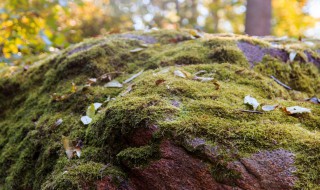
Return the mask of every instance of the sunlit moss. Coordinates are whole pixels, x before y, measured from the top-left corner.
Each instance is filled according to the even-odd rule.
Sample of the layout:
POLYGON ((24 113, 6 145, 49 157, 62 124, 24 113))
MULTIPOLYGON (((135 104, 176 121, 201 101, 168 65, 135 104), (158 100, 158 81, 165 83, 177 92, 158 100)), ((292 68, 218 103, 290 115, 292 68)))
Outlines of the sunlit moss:
MULTIPOLYGON (((248 156, 259 151, 283 148, 293 152, 296 156, 297 175, 300 179, 297 183, 297 188, 306 187, 312 189, 317 187, 320 174, 319 152, 320 142, 319 136, 320 116, 319 106, 302 100, 313 95, 320 97, 320 80, 319 69, 311 63, 296 60, 292 63, 283 63, 276 59, 267 56, 251 70, 247 61, 237 46, 237 41, 244 41, 263 47, 269 47, 269 43, 264 41, 241 36, 228 36, 218 35, 205 38, 193 39, 188 31, 160 31, 144 32, 133 32, 129 34, 149 36, 158 42, 148 44, 142 51, 133 53, 129 51, 139 47, 146 42, 119 34, 111 35, 101 38, 88 40, 62 51, 58 54, 35 65, 26 71, 21 71, 10 78, 0 79, 0 98, 5 101, 0 101, 0 185, 7 189, 80 189, 87 185, 94 186, 94 182, 106 176, 126 178, 124 163, 129 163, 129 167, 139 167, 159 158, 158 144, 163 136, 186 138, 192 136, 202 138, 208 143, 231 148, 238 151, 238 157, 248 156), (262 114, 243 113, 241 109, 251 109, 243 104, 243 99, 247 94, 253 96, 262 104, 286 106, 300 106, 310 108, 312 113, 295 116, 289 116, 280 109, 262 114), (143 74, 134 79, 131 91, 123 96, 119 95, 128 89, 130 84, 124 84, 124 88, 104 88, 105 81, 98 82, 89 87, 85 87, 88 78, 97 78, 103 74, 116 71, 120 73, 115 79, 121 82, 143 69, 143 74), (125 139, 137 128, 146 127, 152 124, 158 125, 158 130, 149 144, 142 147, 131 147, 125 139), (81 158, 67 159, 61 141, 61 135, 68 136, 71 140, 82 139, 84 144, 81 158), (83 125, 80 120, 89 105, 95 102, 104 103, 88 126, 83 125), (174 70, 180 70, 193 76, 197 71, 203 71, 201 76, 214 78, 216 82, 202 82, 173 75, 174 70), (288 91, 271 79, 269 75, 274 76, 297 91, 288 91), (52 98, 53 93, 60 95, 69 95, 63 101, 57 101, 52 98), (78 91, 71 93, 71 82, 76 84, 78 91), (100 172, 101 168, 109 164, 114 165, 100 172), (64 120, 59 126, 54 125, 58 119, 64 120), (157 84, 160 79, 164 81, 157 84)), ((224 164, 212 165, 213 176, 217 179, 232 178, 238 175, 226 170, 224 164), (222 169, 224 173, 219 174, 222 169)), ((233 160, 221 149, 225 160, 233 160)))

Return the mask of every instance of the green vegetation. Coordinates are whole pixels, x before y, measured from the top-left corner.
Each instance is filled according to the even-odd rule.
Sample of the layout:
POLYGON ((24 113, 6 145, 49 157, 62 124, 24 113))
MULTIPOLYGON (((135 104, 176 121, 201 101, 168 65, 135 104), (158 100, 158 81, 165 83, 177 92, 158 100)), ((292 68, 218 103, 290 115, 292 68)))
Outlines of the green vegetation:
MULTIPOLYGON (((245 157, 262 150, 270 150, 283 148, 293 152, 296 156, 296 174, 300 179, 296 185, 297 189, 306 188, 315 190, 318 186, 320 171, 320 106, 303 100, 314 95, 320 97, 319 86, 320 71, 313 64, 301 62, 283 63, 267 56, 254 69, 250 69, 245 57, 237 47, 236 43, 245 37, 208 36, 192 40, 189 31, 160 31, 147 33, 135 32, 135 35, 154 37, 159 43, 150 44, 144 50, 133 53, 129 50, 141 47, 144 41, 127 38, 122 35, 111 35, 86 41, 71 47, 36 63, 26 71, 19 67, 14 75, 0 79, 0 98, 5 101, 0 101, 0 189, 80 189, 90 185, 106 176, 110 176, 115 179, 126 177, 123 164, 128 162, 130 167, 142 167, 159 156, 157 143, 164 136, 178 136, 182 138, 192 136, 203 138, 208 143, 215 144, 237 151, 238 157, 245 157), (243 98, 249 94, 263 104, 287 106, 300 106, 312 109, 310 114, 291 116, 279 109, 261 114, 241 112, 240 109, 249 109, 243 102, 243 98), (151 144, 140 147, 130 147, 124 139, 130 135, 133 130, 155 123, 159 128, 151 144), (135 79, 131 91, 123 96, 119 96, 132 84, 124 84, 124 88, 107 88, 102 86, 107 82, 101 81, 85 87, 88 78, 97 78, 106 73, 121 73, 112 77, 121 82, 145 68, 144 73, 135 79), (84 143, 81 157, 68 160, 61 142, 62 135, 67 136, 72 140, 81 139, 84 143), (201 76, 215 78, 220 88, 211 82, 204 82, 178 77, 173 74, 176 69, 193 74, 202 70, 206 71, 201 76), (85 114, 88 105, 95 102, 104 103, 88 126, 83 125, 79 118, 85 114), (299 91, 288 91, 270 78, 271 73, 284 83, 299 91), (71 93, 72 81, 77 85, 77 92, 71 93), (181 36, 189 37, 177 43, 171 39, 181 39, 181 36), (64 121, 58 126, 54 123, 60 118, 64 121), (179 101, 179 106, 172 105, 172 100, 179 101), (105 170, 101 170, 106 164, 111 164, 105 170), (59 97, 66 96, 60 99, 55 98, 54 93, 59 97), (157 85, 158 80, 165 80, 157 85), (109 101, 107 97, 116 98, 109 101)), ((224 168, 223 164, 212 166, 213 173, 224 168)), ((233 173, 222 173, 223 177, 215 176, 215 178, 234 177, 233 173)), ((225 153, 223 159, 234 160, 225 153)), ((267 46, 268 42, 260 42, 267 46)))

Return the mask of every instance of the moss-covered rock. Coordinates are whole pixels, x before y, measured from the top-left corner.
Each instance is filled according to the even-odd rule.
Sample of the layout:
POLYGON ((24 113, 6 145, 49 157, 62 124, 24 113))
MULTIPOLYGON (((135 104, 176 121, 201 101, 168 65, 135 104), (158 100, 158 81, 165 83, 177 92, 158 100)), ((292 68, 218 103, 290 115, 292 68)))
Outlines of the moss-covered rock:
POLYGON ((317 44, 310 48, 308 43, 293 41, 280 41, 275 38, 258 39, 245 36, 220 34, 221 35, 201 34, 191 30, 172 31, 168 30, 146 32, 133 32, 122 34, 115 34, 87 40, 35 62, 29 69, 15 68, 14 73, 10 69, 1 72, 3 76, 0 80, 0 189, 96 189, 100 187, 118 187, 124 189, 159 188, 184 188, 192 183, 191 187, 195 189, 203 187, 212 188, 272 189, 278 184, 280 189, 317 189, 320 185, 320 105, 305 100, 313 96, 320 97, 320 57, 317 44), (66 136, 73 142, 81 140, 83 144, 81 157, 67 158, 61 136, 66 136), (263 105, 280 105, 274 111, 263 112, 260 106, 256 112, 246 112, 251 108, 244 104, 243 99, 247 95, 254 97, 263 105), (89 125, 84 125, 79 118, 85 115, 89 105, 96 102, 102 103, 89 125), (290 115, 283 110, 290 106, 299 106, 311 109, 311 113, 290 115), (124 85, 120 88, 111 88, 103 86, 111 80, 116 80, 124 85), (264 166, 281 176, 266 172, 260 173, 255 171, 264 166), (125 81, 141 70, 145 71, 129 82, 125 81), (185 77, 179 77, 173 73, 177 70, 181 71, 185 77), (291 87, 292 91, 284 88, 279 81, 291 87), (298 52, 294 59, 290 58, 291 52, 298 52), (202 171, 192 175, 190 171, 202 171), (214 78, 206 83, 203 79, 214 78), (182 172, 174 179, 177 172, 182 172), (267 166, 273 163, 275 167, 267 166))

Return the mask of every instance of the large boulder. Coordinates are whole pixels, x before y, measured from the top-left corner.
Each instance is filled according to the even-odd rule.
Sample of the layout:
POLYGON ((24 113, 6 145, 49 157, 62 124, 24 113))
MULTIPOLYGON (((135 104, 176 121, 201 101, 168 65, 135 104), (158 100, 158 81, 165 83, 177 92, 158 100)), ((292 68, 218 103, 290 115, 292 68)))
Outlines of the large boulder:
POLYGON ((90 39, 40 59, 28 68, 18 68, 0 78, 0 189, 65 189, 237 189, 271 189, 320 189, 320 98, 320 45, 318 41, 307 39, 301 41, 271 37, 259 38, 227 34, 206 34, 191 30, 172 31, 168 30, 116 34, 90 39), (244 98, 249 95, 260 103, 256 110, 249 104, 244 104, 244 98), (261 105, 278 105, 270 111, 264 111, 261 105), (287 107, 298 106, 294 113, 287 107))

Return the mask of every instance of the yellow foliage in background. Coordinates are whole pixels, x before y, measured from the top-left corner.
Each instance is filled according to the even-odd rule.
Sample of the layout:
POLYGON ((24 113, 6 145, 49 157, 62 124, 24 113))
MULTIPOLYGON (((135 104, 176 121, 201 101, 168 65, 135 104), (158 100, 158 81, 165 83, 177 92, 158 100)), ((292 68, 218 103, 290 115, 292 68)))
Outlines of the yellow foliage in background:
POLYGON ((273 13, 273 35, 280 36, 292 36, 296 37, 303 36, 303 34, 306 29, 314 26, 317 20, 304 12, 303 13, 303 8, 306 4, 306 0, 274 0, 272 1, 273 13))

